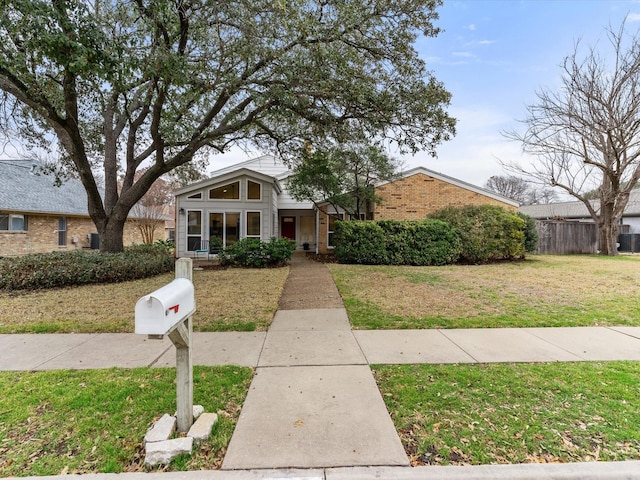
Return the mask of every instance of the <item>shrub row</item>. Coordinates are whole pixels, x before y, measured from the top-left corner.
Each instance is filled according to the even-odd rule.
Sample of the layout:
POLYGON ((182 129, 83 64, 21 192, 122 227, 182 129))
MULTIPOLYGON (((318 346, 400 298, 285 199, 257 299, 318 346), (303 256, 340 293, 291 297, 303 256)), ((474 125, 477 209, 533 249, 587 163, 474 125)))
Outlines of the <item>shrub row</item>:
POLYGON ((477 264, 500 260, 509 260, 523 257, 526 251, 534 251, 537 244, 536 224, 530 217, 513 213, 499 206, 466 206, 462 207, 449 207, 436 212, 424 221, 362 221, 338 222, 335 227, 336 243, 334 252, 339 262, 361 264, 422 265, 440 265, 456 263, 477 264))
POLYGON ((448 207, 433 213, 430 217, 444 221, 454 228, 461 242, 460 263, 480 264, 498 260, 507 260, 524 257, 525 251, 525 231, 526 223, 518 214, 510 212, 502 207, 489 205, 477 206, 470 205, 462 207, 448 207))
POLYGON ((220 263, 227 266, 236 266, 256 268, 276 267, 285 265, 291 259, 296 247, 296 242, 285 238, 271 238, 269 242, 264 242, 257 238, 245 238, 224 249, 219 255, 220 263))
POLYGON ((335 227, 336 245, 334 252, 338 260, 342 263, 412 265, 441 265, 453 263, 457 260, 460 249, 460 243, 454 230, 447 223, 434 219, 429 219, 421 221, 401 221, 389 220, 376 222, 362 221, 338 222, 335 227))
POLYGON ((172 271, 174 267, 174 259, 165 245, 157 244, 130 246, 122 253, 102 253, 91 251, 58 252, 42 254, 34 254, 0 259, 0 289, 12 290, 49 288, 96 283, 112 283, 143 278, 172 271))

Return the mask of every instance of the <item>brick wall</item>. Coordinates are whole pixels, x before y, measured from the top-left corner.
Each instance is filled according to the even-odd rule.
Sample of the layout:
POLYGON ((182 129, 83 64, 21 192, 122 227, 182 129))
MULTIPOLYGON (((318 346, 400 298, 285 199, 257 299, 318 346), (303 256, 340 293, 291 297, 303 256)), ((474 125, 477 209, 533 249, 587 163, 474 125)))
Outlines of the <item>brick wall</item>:
POLYGON ((376 189, 376 195, 382 199, 381 203, 374 205, 374 220, 418 220, 423 219, 429 214, 435 211, 448 206, 482 205, 498 205, 515 212, 517 207, 492 198, 432 177, 422 173, 413 175, 384 185, 376 189))
MULTIPOLYGON (((67 233, 66 244, 62 246, 58 245, 58 236, 59 216, 45 215, 28 215, 28 230, 24 232, 0 231, 0 256, 12 256, 33 253, 45 253, 55 251, 72 251, 76 249, 89 248, 90 242, 88 235, 97 231, 91 219, 86 217, 67 217, 67 233), (75 238, 77 242, 73 242, 75 238)), ((124 231, 124 245, 141 244, 142 240, 138 230, 128 223, 124 231)))

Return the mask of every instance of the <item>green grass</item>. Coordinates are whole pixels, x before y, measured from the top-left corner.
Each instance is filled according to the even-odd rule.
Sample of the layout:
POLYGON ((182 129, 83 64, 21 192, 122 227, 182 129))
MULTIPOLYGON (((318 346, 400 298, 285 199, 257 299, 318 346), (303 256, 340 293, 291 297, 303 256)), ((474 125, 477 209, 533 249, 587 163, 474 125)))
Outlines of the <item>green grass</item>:
MULTIPOLYGON (((155 420, 164 414, 176 412, 175 369, 127 369, 33 372, 0 372, 0 477, 12 476, 55 475, 62 473, 90 473, 136 471, 145 470, 142 441, 147 430, 155 420)), ((204 405, 205 411, 218 413, 219 420, 210 439, 192 457, 179 460, 161 470, 195 470, 203 468, 212 469, 219 466, 231 436, 252 376, 252 369, 238 367, 194 367, 194 403, 204 405)))
POLYGON ((421 267, 328 265, 343 298, 353 327, 360 329, 453 328, 529 327, 640 325, 640 260, 640 256, 605 257, 599 256, 533 256, 525 261, 476 266, 421 267))
POLYGON ((598 363, 374 366, 374 373, 394 422, 413 464, 475 464, 540 462, 613 461, 640 459, 640 364, 635 361, 598 363))
MULTIPOLYGON (((134 306, 139 298, 167 284, 175 277, 172 273, 144 279, 114 284, 93 285, 32 291, 0 291, 0 333, 93 333, 134 332, 134 306)), ((194 331, 263 331, 267 329, 275 313, 280 295, 289 272, 289 267, 268 269, 238 269, 194 271, 194 281, 197 309, 194 315, 194 331)))

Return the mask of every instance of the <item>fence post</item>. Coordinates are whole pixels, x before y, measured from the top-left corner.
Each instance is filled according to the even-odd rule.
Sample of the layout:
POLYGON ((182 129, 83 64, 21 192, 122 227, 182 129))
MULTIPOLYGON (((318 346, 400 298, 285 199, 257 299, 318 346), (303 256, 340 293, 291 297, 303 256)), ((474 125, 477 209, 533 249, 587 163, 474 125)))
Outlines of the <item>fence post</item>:
MULTIPOLYGON (((187 432, 191 427, 193 423, 193 376, 192 353, 192 318, 190 315, 181 325, 170 333, 169 336, 176 348, 176 374, 177 396, 177 430, 180 432, 187 432)), ((175 268, 175 278, 185 278, 193 282, 193 266, 192 259, 188 258, 181 258, 176 261, 175 268)))

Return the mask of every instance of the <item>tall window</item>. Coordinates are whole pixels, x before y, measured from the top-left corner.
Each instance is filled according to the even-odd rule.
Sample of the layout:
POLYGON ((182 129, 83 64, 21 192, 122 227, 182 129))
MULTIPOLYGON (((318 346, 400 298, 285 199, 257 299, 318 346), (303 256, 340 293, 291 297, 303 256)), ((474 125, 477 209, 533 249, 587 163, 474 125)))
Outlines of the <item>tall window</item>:
POLYGON ((260 238, 261 230, 260 232, 261 218, 261 212, 246 212, 246 237, 256 237, 260 238))
POLYGON ((339 214, 328 214, 328 232, 327 245, 330 249, 334 247, 334 231, 336 222, 340 221, 341 219, 339 214))
POLYGON ((61 246, 66 246, 67 242, 67 222, 66 217, 59 217, 58 234, 58 245, 61 246))
POLYGON ((248 180, 247 183, 247 199, 250 200, 261 200, 261 184, 248 180))
POLYGON ((0 214, 0 231, 27 231, 27 215, 11 214, 0 214))
POLYGON ((209 199, 221 199, 225 200, 234 199, 240 199, 239 191, 239 187, 240 183, 239 181, 232 183, 215 188, 209 191, 209 199))
POLYGON ((187 213, 187 251, 193 251, 201 249, 202 235, 202 211, 190 210, 187 213))

